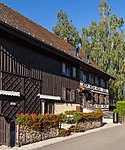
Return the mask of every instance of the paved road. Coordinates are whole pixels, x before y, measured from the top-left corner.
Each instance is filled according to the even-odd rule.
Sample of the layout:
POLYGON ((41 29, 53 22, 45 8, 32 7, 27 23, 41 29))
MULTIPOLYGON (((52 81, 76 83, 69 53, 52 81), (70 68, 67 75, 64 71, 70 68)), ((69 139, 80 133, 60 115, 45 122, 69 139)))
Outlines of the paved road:
POLYGON ((101 131, 86 135, 76 138, 62 142, 45 147, 41 148, 41 150, 125 150, 125 125, 121 125, 123 126, 119 126, 112 128, 106 129, 101 131))

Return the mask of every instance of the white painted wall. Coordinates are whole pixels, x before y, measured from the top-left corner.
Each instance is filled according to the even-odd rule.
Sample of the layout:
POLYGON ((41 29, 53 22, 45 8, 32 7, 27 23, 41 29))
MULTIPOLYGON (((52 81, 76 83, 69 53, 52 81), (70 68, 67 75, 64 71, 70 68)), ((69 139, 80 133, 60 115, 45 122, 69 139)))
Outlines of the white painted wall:
POLYGON ((63 113, 66 111, 69 111, 76 110, 76 106, 80 106, 80 104, 76 104, 66 103, 61 104, 63 103, 55 103, 55 107, 54 105, 55 109, 54 113, 56 114, 63 113))

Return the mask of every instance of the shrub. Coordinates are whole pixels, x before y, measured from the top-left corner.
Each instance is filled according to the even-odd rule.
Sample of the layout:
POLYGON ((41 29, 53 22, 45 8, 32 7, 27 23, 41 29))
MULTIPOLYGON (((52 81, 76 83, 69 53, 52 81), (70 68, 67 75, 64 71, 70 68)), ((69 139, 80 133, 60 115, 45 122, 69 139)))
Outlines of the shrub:
POLYGON ((118 110, 119 116, 125 116, 125 101, 118 101, 116 104, 116 109, 118 110))
POLYGON ((59 128, 61 128, 62 123, 66 122, 66 115, 62 113, 58 114, 57 116, 59 124, 59 128))
POLYGON ((17 114, 16 117, 16 122, 21 125, 26 126, 29 128, 36 129, 40 127, 42 126, 40 125, 48 125, 52 127, 57 126, 59 123, 57 116, 54 114, 47 114, 41 115, 43 114, 38 115, 34 113, 35 114, 27 114, 29 113, 25 114, 21 113, 22 114, 17 114))
POLYGON ((102 111, 98 111, 98 110, 94 112, 84 113, 83 114, 82 118, 85 120, 90 120, 99 119, 103 117, 103 115, 102 111))
POLYGON ((65 111, 65 114, 68 115, 73 115, 73 113, 77 112, 73 110, 71 111, 65 111))
POLYGON ((81 121, 82 119, 83 113, 81 112, 74 112, 73 114, 73 118, 77 123, 81 121))
POLYGON ((118 109, 114 109, 113 112, 114 113, 119 113, 118 109))
POLYGON ((101 109, 99 107, 98 109, 97 107, 96 112, 101 114, 102 113, 103 113, 101 109))
POLYGON ((59 132, 58 136, 61 137, 69 136, 71 134, 70 130, 67 130, 63 128, 62 127, 59 131, 59 132))

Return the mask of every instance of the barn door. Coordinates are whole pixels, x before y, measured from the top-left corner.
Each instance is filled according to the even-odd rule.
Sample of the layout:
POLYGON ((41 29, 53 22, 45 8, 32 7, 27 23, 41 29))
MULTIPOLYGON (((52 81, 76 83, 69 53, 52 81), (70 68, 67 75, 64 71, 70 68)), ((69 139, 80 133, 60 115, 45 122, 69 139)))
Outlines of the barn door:
POLYGON ((3 116, 0 116, 0 146, 3 145, 10 146, 10 139, 9 135, 10 131, 10 127, 9 124, 3 116))
POLYGON ((25 98, 24 105, 24 112, 27 113, 40 113, 40 101, 38 95, 39 93, 40 95, 41 83, 41 82, 37 80, 29 79, 26 78, 24 81, 24 93, 25 97, 24 100, 25 98))

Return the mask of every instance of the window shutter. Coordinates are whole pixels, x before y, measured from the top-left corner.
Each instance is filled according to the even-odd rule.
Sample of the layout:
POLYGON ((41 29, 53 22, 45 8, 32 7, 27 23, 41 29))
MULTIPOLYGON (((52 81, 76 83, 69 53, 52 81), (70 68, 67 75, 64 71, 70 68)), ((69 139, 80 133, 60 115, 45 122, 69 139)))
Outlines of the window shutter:
POLYGON ((70 101, 73 102, 75 101, 75 91, 72 89, 70 93, 70 101))
POLYGON ((75 90, 72 90, 72 101, 75 101, 75 90))
POLYGON ((66 100, 66 89, 64 88, 62 88, 62 100, 66 100))
POLYGON ((70 92, 70 101, 72 101, 72 89, 70 92))

